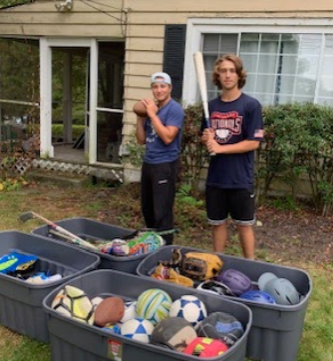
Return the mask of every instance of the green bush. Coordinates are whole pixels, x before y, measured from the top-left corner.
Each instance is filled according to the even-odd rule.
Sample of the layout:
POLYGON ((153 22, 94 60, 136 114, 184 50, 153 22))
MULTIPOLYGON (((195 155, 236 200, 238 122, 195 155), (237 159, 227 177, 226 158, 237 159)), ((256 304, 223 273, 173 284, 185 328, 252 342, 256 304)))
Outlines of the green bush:
MULTIPOLYGON (((61 124, 53 124, 52 127, 52 136, 56 138, 62 138, 63 136, 63 125, 61 124)), ((85 126, 83 125, 72 125, 73 137, 74 140, 78 138, 82 133, 85 129, 85 126)))
POLYGON ((200 131, 202 120, 203 109, 202 108, 202 104, 197 104, 193 105, 189 105, 185 110, 185 116, 181 149, 181 177, 182 183, 190 185, 195 194, 199 189, 200 174, 202 169, 208 160, 208 154, 205 146, 201 143, 200 136, 200 131))
POLYGON ((302 104, 297 103, 274 106, 270 106, 263 109, 265 128, 265 142, 261 144, 257 154, 257 187, 263 191, 263 195, 265 198, 274 180, 278 178, 289 187, 291 195, 295 198, 297 194, 298 181, 302 176, 310 182, 312 201, 316 207, 322 209, 323 214, 327 214, 332 210, 333 192, 333 108, 309 103, 302 104))

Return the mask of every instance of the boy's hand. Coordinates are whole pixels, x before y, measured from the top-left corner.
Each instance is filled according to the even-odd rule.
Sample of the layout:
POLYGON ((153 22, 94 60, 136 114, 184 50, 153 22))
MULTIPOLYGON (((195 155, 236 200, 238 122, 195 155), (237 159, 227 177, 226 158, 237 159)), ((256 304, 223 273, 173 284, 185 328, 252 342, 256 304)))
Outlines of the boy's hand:
POLYGON ((208 144, 206 143, 210 140, 214 140, 215 136, 215 131, 211 128, 208 128, 204 129, 201 140, 202 140, 203 143, 208 144))

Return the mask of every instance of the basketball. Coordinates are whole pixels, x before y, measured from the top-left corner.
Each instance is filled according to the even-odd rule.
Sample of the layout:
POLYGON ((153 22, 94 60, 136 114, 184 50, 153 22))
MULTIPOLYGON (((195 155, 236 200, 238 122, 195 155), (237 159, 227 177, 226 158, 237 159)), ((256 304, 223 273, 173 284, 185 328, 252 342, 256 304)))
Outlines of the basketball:
POLYGON ((169 316, 169 312, 172 302, 171 297, 164 291, 160 289, 149 289, 145 291, 138 297, 136 309, 138 317, 149 320, 151 322, 155 325, 162 320, 169 316))
POLYGON ((115 324, 121 320, 124 315, 125 307, 124 301, 119 297, 107 297, 96 307, 95 312, 95 323, 97 326, 104 327, 107 325, 115 324))
POLYGON ((142 102, 143 101, 139 101, 135 103, 133 107, 133 112, 138 116, 143 117, 147 117, 146 107, 145 106, 142 102))

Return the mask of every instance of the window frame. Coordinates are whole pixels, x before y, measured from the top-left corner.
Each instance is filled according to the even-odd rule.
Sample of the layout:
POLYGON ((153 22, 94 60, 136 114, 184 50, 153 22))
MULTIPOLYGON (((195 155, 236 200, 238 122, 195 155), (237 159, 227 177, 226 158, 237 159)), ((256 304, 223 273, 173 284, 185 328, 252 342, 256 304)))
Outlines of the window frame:
MULTIPOLYGON (((237 52, 239 51, 240 43, 240 34, 247 33, 307 34, 311 33, 316 34, 333 34, 333 28, 330 18, 304 19, 274 18, 222 18, 218 19, 200 18, 189 18, 187 24, 187 28, 185 52, 183 87, 183 102, 185 106, 189 104, 195 104, 200 98, 196 78, 193 58, 193 54, 201 50, 203 43, 203 34, 238 34, 238 39, 237 52)), ((321 72, 323 60, 321 57, 318 68, 317 79, 321 72)), ((314 98, 315 103, 318 98, 318 84, 317 82, 314 98)))

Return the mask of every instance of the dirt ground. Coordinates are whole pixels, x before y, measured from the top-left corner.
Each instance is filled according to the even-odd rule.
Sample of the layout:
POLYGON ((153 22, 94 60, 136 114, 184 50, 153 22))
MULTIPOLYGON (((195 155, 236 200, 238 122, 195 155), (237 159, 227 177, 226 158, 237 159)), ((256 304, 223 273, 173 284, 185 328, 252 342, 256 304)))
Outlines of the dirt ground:
POLYGON ((258 209, 257 213, 257 217, 263 226, 256 226, 255 230, 258 249, 267 249, 272 253, 285 260, 310 261, 318 263, 333 263, 333 217, 323 217, 310 209, 299 211, 290 212, 273 208, 267 208, 263 207, 258 209))
MULTIPOLYGON (((319 264, 333 264, 333 216, 327 217, 323 217, 314 210, 308 207, 299 207, 295 210, 291 211, 274 207, 262 206, 257 209, 257 223, 254 228, 256 237, 256 247, 260 257, 268 260, 281 261, 292 265, 293 261, 304 262, 310 261, 319 264)), ((208 245, 210 241, 210 232, 209 227, 205 221, 200 224, 197 220, 193 220, 193 226, 183 227, 182 231, 189 239, 196 240, 200 239, 202 244, 203 233, 205 238, 205 241, 208 245)), ((111 200, 120 196, 124 199, 124 205, 135 202, 139 204, 139 196, 138 185, 133 185, 126 188, 120 188, 106 191, 111 200)), ((124 209, 118 206, 99 212, 100 219, 105 222, 116 223, 124 209)), ((238 246, 238 241, 236 235, 236 227, 230 222, 229 227, 231 243, 238 246)), ((130 210, 133 218, 139 223, 141 217, 139 207, 130 210)), ((176 223, 179 218, 176 212, 176 223)), ((200 247, 200 241, 197 245, 200 247)))
MULTIPOLYGON (((257 208, 257 223, 254 228, 256 239, 256 250, 257 258, 261 260, 284 263, 290 265, 303 262, 313 262, 319 265, 333 267, 333 215, 329 217, 323 217, 311 208, 300 205, 292 211, 267 205, 257 208)), ((143 221, 140 209, 140 193, 138 184, 116 187, 89 187, 83 190, 76 186, 68 192, 60 188, 49 191, 41 184, 33 186, 28 188, 37 194, 35 199, 31 198, 32 205, 36 203, 37 211, 40 206, 42 215, 47 213, 54 221, 74 216, 95 218, 100 221, 129 228, 138 229, 144 227, 143 221), (65 203, 66 206, 59 219, 59 208, 63 208, 65 203)), ((175 207, 175 219, 176 227, 180 229, 180 233, 176 236, 177 244, 189 245, 198 248, 211 249, 211 231, 205 217, 204 205, 195 207, 175 207)), ((235 226, 230 222, 228 227, 230 238, 226 252, 227 254, 241 255, 241 250, 238 240, 235 226)))

